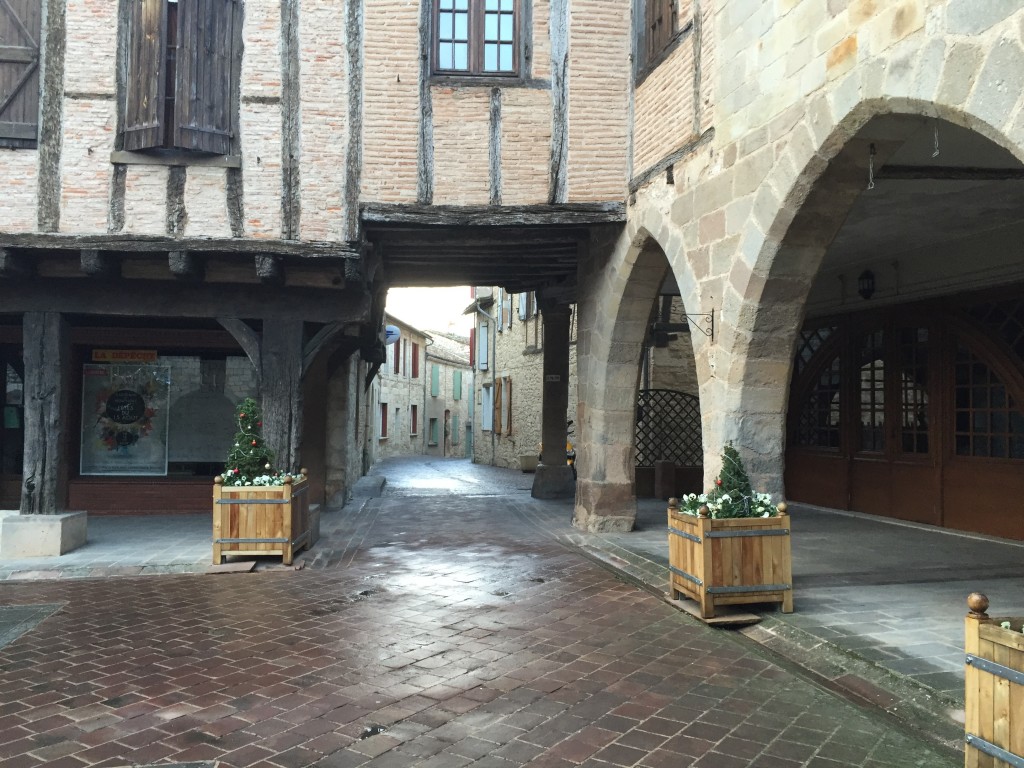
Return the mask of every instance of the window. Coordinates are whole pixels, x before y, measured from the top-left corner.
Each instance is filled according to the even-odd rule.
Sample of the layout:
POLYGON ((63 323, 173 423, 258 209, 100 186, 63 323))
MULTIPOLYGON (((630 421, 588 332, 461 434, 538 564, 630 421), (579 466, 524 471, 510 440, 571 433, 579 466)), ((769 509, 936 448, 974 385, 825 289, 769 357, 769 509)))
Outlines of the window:
POLYGON ((477 353, 478 369, 484 371, 488 370, 488 338, 489 326, 488 322, 481 322, 479 328, 477 353))
POLYGON ((677 15, 676 0, 643 0, 645 9, 644 18, 643 39, 638 47, 639 57, 639 65, 641 69, 651 66, 662 52, 668 47, 674 38, 677 30, 677 15))
POLYGON ((503 289, 499 288, 497 290, 497 304, 499 308, 499 315, 497 321, 497 327, 496 329, 498 333, 502 333, 506 319, 505 310, 505 299, 503 289))
POLYGON ((380 413, 379 436, 381 439, 388 438, 388 403, 380 403, 380 413))
POLYGON ((402 375, 404 376, 408 373, 407 354, 408 349, 407 342, 404 338, 401 342, 402 346, 402 375))
POLYGON ((430 392, 432 397, 438 397, 440 393, 440 366, 437 364, 432 364, 431 369, 431 388, 430 392))
POLYGON ((438 418, 429 418, 429 431, 428 444, 433 446, 438 444, 438 418))
POLYGON ((504 385, 502 389, 502 395, 501 410, 503 414, 503 424, 505 434, 512 434, 512 380, 510 376, 504 379, 504 385))
POLYGON ((462 399, 462 370, 455 370, 453 373, 453 400, 457 401, 462 399))
POLYGON ((411 436, 416 436, 418 433, 418 405, 411 405, 410 408, 411 436))
POLYGON ((40 99, 39 64, 42 3, 37 0, 10 0, 0 3, 0 146, 15 148, 35 148, 37 143, 40 99))
POLYGON ((127 0, 127 54, 125 87, 123 145, 124 150, 174 149, 224 155, 229 153, 233 136, 232 105, 239 75, 241 59, 240 45, 242 0, 127 0))
POLYGON ((397 435, 401 435, 400 419, 401 409, 398 407, 394 407, 394 416, 393 421, 390 426, 390 429, 397 435))
POLYGON ((419 377, 419 344, 413 341, 411 345, 412 349, 411 376, 414 380, 419 377))
POLYGON ((493 389, 491 385, 483 385, 481 389, 481 429, 484 431, 489 431, 493 429, 493 406, 494 402, 493 389))
POLYGON ((400 350, 401 342, 397 342, 391 345, 392 355, 392 364, 393 372, 396 376, 400 373, 401 357, 400 350))
POLYGON ((434 72, 441 74, 491 75, 517 75, 519 65, 517 47, 518 12, 516 0, 434 0, 434 72))

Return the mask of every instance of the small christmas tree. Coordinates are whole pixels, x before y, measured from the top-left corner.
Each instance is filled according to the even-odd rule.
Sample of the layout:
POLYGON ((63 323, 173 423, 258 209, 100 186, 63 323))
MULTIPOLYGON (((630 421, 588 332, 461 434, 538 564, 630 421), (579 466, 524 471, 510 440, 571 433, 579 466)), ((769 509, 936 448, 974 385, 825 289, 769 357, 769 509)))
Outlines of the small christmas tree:
POLYGON ((236 408, 235 414, 238 427, 232 447, 229 451, 225 468, 224 478, 227 484, 236 485, 270 484, 265 482, 256 483, 256 478, 276 477, 279 473, 272 472, 273 454, 266 446, 262 434, 262 414, 258 403, 252 398, 246 398, 236 408))
POLYGON ((722 469, 719 477, 720 481, 719 490, 724 493, 728 494, 734 499, 753 496, 753 490, 749 479, 745 471, 741 457, 730 442, 724 448, 722 457, 723 461, 722 469))

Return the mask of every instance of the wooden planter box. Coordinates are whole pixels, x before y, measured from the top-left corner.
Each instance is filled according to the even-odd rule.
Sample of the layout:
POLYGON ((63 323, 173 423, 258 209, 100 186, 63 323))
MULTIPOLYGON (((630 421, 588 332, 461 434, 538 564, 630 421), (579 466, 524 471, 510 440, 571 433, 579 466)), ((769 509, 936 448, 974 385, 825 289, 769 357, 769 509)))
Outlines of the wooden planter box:
POLYGON ((716 606, 757 603, 780 602, 784 613, 793 612, 790 516, 785 513, 769 518, 716 519, 697 517, 682 513, 671 502, 668 509, 670 588, 672 600, 684 595, 699 603, 701 618, 714 618, 716 606))
POLYGON ((284 564, 291 564, 295 553, 310 544, 309 483, 304 476, 299 476, 294 483, 281 486, 225 486, 216 482, 213 491, 213 564, 221 564, 226 555, 250 556, 261 555, 281 555, 284 564))
POLYGON ((970 768, 1000 768, 1024 765, 1024 635, 1019 631, 1024 623, 1024 617, 989 618, 987 614, 988 599, 976 592, 967 600, 971 610, 965 622, 965 767, 970 768), (1008 630, 1000 626, 1003 621, 1010 621, 1012 628, 1008 630))

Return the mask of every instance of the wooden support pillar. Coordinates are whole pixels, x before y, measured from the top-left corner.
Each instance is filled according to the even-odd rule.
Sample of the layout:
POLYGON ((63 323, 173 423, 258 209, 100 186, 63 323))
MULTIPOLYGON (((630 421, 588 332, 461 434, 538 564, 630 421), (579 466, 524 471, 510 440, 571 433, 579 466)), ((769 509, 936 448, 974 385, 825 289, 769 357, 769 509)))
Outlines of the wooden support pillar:
POLYGON ((542 310, 544 329, 542 409, 542 451, 541 460, 534 477, 532 492, 533 498, 572 498, 575 494, 575 479, 571 468, 566 463, 567 417, 568 404, 570 313, 567 305, 550 305, 542 310))
POLYGON ((261 344, 260 389, 264 425, 263 434, 279 468, 289 471, 298 471, 302 429, 303 322, 299 319, 264 320, 261 344))
POLYGON ((68 398, 67 386, 70 362, 70 336, 63 315, 55 312, 26 312, 23 319, 24 389, 24 442, 23 479, 20 510, 22 514, 56 514, 62 512, 66 503, 68 478, 67 463, 63 454, 68 398))

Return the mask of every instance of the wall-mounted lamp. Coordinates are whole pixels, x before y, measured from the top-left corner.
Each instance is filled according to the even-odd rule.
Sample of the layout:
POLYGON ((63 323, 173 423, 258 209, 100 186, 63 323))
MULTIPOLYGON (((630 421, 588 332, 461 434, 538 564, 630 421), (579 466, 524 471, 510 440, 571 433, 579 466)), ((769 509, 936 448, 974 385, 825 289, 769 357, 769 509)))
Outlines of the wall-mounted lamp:
POLYGON ((875 277, 872 271, 866 270, 859 275, 857 284, 858 286, 858 294, 865 300, 869 299, 873 296, 875 289, 875 277))

